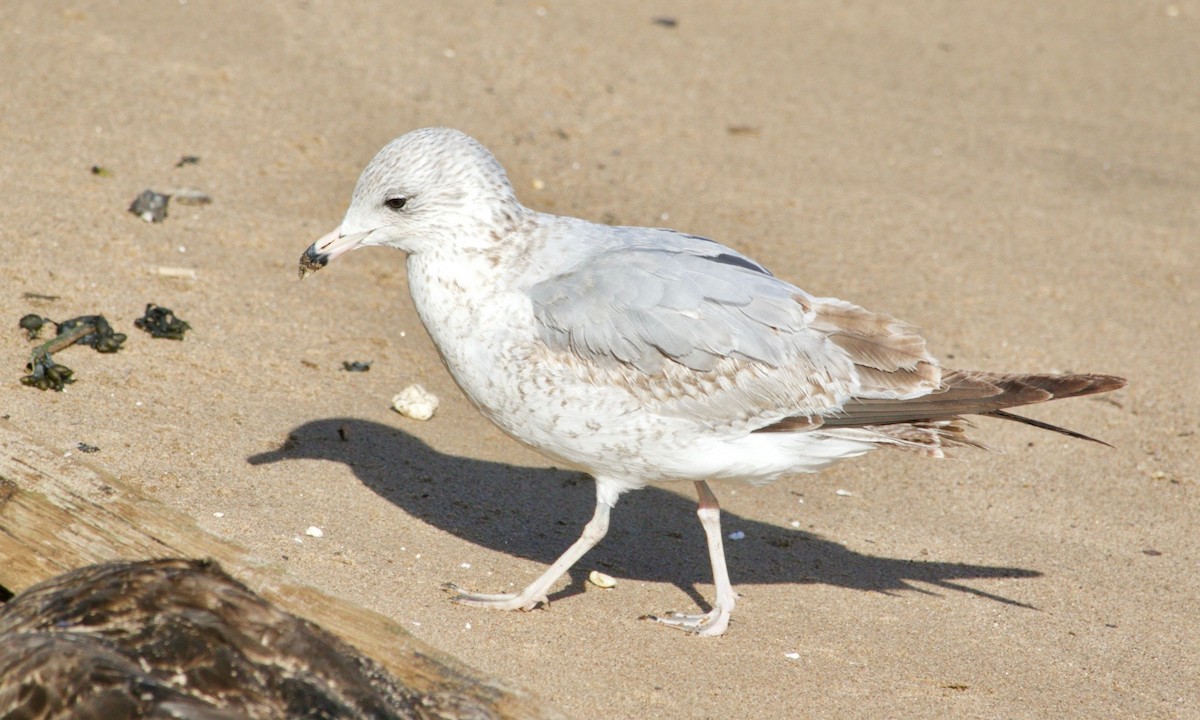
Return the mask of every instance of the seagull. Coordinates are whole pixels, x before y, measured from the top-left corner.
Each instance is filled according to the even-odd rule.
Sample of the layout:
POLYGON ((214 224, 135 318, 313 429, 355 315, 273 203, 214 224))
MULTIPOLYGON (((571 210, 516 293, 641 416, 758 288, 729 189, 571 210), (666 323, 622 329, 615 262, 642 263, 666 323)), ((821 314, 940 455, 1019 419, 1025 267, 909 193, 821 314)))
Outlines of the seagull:
POLYGON ((912 325, 839 299, 814 296, 776 276, 755 260, 714 240, 669 229, 611 226, 533 211, 520 204, 501 164, 481 143, 455 129, 429 128, 413 131, 388 143, 361 173, 342 224, 307 248, 300 260, 301 279, 357 247, 385 246, 404 251, 412 303, 454 380, 477 409, 509 436, 562 464, 594 477, 597 506, 579 538, 543 574, 519 593, 485 594, 448 585, 458 603, 486 608, 531 610, 548 602, 548 589, 606 535, 611 511, 622 493, 656 483, 691 481, 698 495, 698 516, 706 537, 716 593, 710 611, 644 616, 699 635, 716 636, 726 632, 736 600, 723 551, 719 504, 708 483, 729 480, 761 485, 885 447, 939 458, 958 448, 983 447, 967 436, 968 414, 1013 420, 1086 440, 1094 438, 1008 412, 1014 406, 1116 390, 1126 380, 1101 374, 1006 374, 943 368, 912 325))

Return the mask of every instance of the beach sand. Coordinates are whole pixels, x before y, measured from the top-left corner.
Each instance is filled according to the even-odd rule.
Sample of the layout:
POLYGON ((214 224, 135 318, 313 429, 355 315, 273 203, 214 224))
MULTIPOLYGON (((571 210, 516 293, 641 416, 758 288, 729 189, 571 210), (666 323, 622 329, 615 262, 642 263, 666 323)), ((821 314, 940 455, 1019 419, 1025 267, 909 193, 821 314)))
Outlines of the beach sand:
POLYGON ((1200 715, 1198 428, 1200 397, 1200 3, 753 3, 345 3, 325 1, 44 2, 0 6, 0 306, 1 414, 29 433, 98 464, 314 586, 384 614, 470 665, 528 688, 576 718, 1182 718, 1200 715), (624 496, 609 535, 538 612, 501 614, 454 605, 438 587, 446 581, 486 591, 526 585, 575 538, 593 509, 592 483, 509 440, 472 409, 441 365, 408 300, 402 254, 380 248, 354 252, 301 284, 295 266, 306 246, 339 223, 360 170, 389 138, 426 125, 454 126, 480 139, 506 165, 521 200, 536 209, 623 224, 669 226, 725 241, 814 294, 837 296, 919 325, 945 366, 992 370, 1105 372, 1129 378, 1125 391, 1033 408, 1027 414, 1106 439, 1115 449, 984 418, 976 435, 996 449, 939 462, 887 451, 768 487, 720 486, 729 561, 740 602, 728 636, 702 640, 637 619, 642 613, 692 609, 713 593, 691 486, 661 486, 624 496), (78 379, 60 394, 19 384, 32 344, 16 324, 29 311, 59 320, 100 312, 130 339, 112 356, 76 346, 55 355, 78 379), (171 204, 164 223, 145 223, 126 208, 143 189, 205 191, 211 205, 171 204), (132 326, 149 302, 169 307, 194 328, 182 342, 153 338, 132 326), (418 423, 390 410, 391 396, 415 382, 441 397, 435 417, 418 423), (593 568, 618 579, 609 591, 584 582, 593 568), (343 361, 371 361, 369 373, 345 372, 343 361))

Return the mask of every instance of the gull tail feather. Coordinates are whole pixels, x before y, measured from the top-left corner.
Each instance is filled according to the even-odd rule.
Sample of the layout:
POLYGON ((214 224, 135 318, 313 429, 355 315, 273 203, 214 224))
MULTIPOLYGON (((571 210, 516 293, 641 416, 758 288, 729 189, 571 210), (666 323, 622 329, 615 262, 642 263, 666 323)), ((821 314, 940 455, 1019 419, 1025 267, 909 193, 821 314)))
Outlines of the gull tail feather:
POLYGON ((1034 419, 1001 410, 997 410, 984 415, 1017 422, 1071 437, 1096 443, 1109 447, 1113 447, 1110 443, 1073 430, 1034 419))
POLYGON ((858 429, 876 435, 883 442, 903 447, 923 448, 926 452, 942 447, 980 446, 965 436, 962 415, 983 415, 1014 421, 1081 439, 1108 445, 1104 442, 1078 432, 1008 412, 1009 408, 1053 400, 1109 392, 1125 386, 1126 381, 1120 377, 1096 374, 1010 374, 952 370, 944 372, 941 385, 937 390, 917 398, 897 399, 871 397, 851 399, 838 414, 818 418, 808 417, 787 418, 758 431, 779 432, 810 430, 836 434, 858 429))

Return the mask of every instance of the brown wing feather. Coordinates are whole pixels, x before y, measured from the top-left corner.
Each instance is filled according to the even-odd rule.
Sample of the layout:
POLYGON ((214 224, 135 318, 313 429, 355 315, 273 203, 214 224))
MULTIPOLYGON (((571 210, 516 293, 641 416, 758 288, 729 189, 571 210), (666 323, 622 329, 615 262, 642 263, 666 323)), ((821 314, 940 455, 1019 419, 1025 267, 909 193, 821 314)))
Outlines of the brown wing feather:
POLYGON ((866 398, 898 398, 922 396, 941 386, 941 371, 935 358, 927 352, 925 340, 909 325, 889 315, 871 312, 853 304, 834 299, 823 298, 812 301, 813 318, 809 327, 826 335, 831 342, 843 350, 857 368, 860 384, 858 396, 866 398))

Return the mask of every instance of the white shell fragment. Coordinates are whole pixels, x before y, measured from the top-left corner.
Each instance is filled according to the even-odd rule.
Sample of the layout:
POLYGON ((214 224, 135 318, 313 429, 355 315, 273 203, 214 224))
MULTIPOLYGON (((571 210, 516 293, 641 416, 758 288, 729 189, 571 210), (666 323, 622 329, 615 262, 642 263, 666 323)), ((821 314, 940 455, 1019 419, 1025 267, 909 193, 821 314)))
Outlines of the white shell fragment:
POLYGON ((744 539, 745 535, 744 531, 735 531, 728 534, 728 538, 735 541, 744 539))
POLYGON ((439 401, 437 397, 418 384, 412 384, 392 398, 392 408, 406 417, 422 421, 430 419, 438 407, 439 401))
POLYGON ((193 268, 176 267, 166 266, 157 266, 149 268, 150 273, 165 277, 174 278, 197 279, 197 271, 193 268))
POLYGON ((589 575, 588 580, 595 586, 606 589, 615 587, 617 583, 616 579, 606 574, 593 570, 589 575))
POLYGON ((306 529, 305 533, 307 536, 321 538, 319 537, 323 537, 323 530, 320 528, 315 526, 311 526, 306 529))

